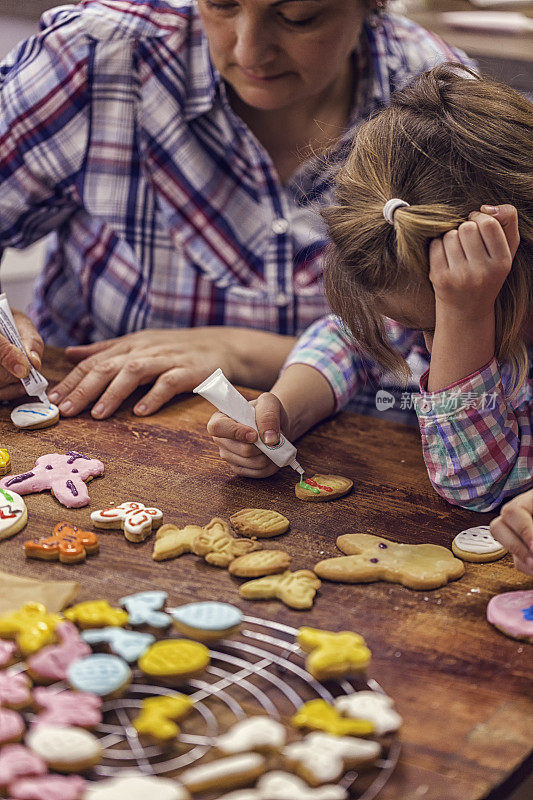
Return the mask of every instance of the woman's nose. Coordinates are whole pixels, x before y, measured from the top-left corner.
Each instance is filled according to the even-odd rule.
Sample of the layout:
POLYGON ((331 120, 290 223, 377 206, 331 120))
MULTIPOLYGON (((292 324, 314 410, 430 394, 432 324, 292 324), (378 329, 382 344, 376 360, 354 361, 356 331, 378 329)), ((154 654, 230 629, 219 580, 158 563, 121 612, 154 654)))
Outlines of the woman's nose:
POLYGON ((276 49, 276 45, 268 25, 258 19, 243 19, 237 24, 234 52, 237 63, 242 67, 251 71, 258 71, 270 61, 276 49))

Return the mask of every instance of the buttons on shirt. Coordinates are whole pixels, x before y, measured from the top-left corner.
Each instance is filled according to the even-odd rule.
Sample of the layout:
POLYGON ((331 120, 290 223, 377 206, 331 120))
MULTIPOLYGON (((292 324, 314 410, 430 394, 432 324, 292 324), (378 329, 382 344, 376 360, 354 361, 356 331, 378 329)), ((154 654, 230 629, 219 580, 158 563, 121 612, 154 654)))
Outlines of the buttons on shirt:
POLYGON ((290 299, 287 294, 281 292, 276 295, 275 300, 275 304, 279 307, 284 307, 288 305, 290 301, 290 299))
POLYGON ((289 228, 289 223, 286 219, 282 218, 277 218, 273 220, 271 227, 273 233, 279 235, 283 234, 287 232, 289 228))

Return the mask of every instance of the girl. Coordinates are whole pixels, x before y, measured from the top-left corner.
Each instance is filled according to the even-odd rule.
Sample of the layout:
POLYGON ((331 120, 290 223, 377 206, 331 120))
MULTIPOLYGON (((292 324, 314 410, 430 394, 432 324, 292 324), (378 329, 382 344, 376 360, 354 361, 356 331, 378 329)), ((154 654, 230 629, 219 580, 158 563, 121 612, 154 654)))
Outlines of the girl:
MULTIPOLYGON (((527 347, 533 343, 533 318, 530 314, 533 258, 533 105, 507 86, 479 77, 463 67, 447 65, 433 69, 396 94, 391 105, 360 127, 348 160, 337 176, 337 203, 324 212, 332 243, 325 279, 328 300, 341 319, 331 316, 314 324, 298 341, 271 393, 260 397, 255 411, 263 441, 274 444, 281 426, 292 440, 361 391, 384 370, 406 380, 413 360, 431 356, 430 368, 422 375, 416 403, 424 456, 433 485, 449 502, 477 511, 490 511, 506 498, 532 485, 533 447, 531 432, 533 381, 527 347)), ((276 469, 248 443, 255 441, 255 432, 216 413, 208 426, 224 457, 238 474, 261 477, 276 469)))

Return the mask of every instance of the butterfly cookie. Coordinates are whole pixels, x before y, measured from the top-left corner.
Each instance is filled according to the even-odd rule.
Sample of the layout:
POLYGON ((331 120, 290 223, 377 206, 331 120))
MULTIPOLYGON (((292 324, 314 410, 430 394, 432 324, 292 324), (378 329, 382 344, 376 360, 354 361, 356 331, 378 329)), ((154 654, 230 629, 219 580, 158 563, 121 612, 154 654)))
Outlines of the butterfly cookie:
POLYGON ((91 513, 91 520, 96 527, 104 529, 122 529, 127 540, 131 542, 142 542, 156 529, 161 525, 163 514, 161 510, 155 507, 147 507, 143 504, 138 502, 125 502, 120 505, 98 510, 91 513))

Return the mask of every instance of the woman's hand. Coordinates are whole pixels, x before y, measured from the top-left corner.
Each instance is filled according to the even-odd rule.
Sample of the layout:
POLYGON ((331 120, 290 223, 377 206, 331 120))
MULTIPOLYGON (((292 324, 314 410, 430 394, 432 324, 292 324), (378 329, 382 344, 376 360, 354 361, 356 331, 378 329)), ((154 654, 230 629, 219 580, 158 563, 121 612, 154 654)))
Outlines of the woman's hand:
MULTIPOLYGON (((220 456, 227 462, 234 473, 241 476, 256 478, 268 477, 278 471, 279 467, 258 449, 254 444, 258 439, 257 432, 252 428, 237 422, 220 412, 216 412, 210 419, 207 426, 208 432, 219 449, 220 456)), ((277 396, 271 393, 265 393, 250 403, 255 407, 256 421, 260 436, 265 444, 272 445, 277 443, 282 429, 289 439, 288 430, 288 419, 284 408, 277 396)))
POLYGON ((533 576, 533 490, 529 490, 505 504, 502 508, 499 516, 490 523, 491 534, 513 555, 515 566, 527 575, 533 576))
POLYGON ((43 341, 30 319, 22 312, 14 310, 13 314, 25 351, 23 352, 4 337, 0 335, 0 400, 8 400, 24 396, 26 393, 20 379, 27 376, 31 365, 40 370, 44 346, 43 341))

